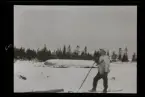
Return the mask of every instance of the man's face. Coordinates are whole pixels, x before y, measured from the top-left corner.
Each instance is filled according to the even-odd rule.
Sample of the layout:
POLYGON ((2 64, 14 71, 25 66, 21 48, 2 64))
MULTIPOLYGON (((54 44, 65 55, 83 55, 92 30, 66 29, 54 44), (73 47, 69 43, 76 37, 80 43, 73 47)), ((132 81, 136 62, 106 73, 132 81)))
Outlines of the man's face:
POLYGON ((103 55, 103 51, 101 50, 99 51, 100 55, 103 55))
POLYGON ((100 54, 103 55, 105 55, 105 51, 101 50, 100 49, 100 54))

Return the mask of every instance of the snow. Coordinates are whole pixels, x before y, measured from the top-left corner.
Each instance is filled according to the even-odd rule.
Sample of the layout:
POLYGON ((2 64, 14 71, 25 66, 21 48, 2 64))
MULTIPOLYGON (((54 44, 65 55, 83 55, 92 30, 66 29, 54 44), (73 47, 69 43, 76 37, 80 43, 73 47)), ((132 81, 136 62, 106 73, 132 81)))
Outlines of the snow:
MULTIPOLYGON (((24 61, 17 60, 14 64, 14 92, 22 92, 35 91, 39 91, 55 89, 64 89, 65 92, 71 91, 75 92, 78 91, 79 88, 81 84, 88 72, 90 68, 74 68, 78 66, 80 67, 89 66, 90 66, 94 63, 93 61, 81 60, 60 60, 56 59, 54 60, 49 60, 45 62, 24 61), (58 66, 62 65, 70 67, 68 68, 53 68, 54 65, 58 66), (24 80, 19 78, 19 75, 26 77, 28 79, 24 80), (49 64, 45 65, 46 63, 47 62, 53 63, 49 66, 49 64)), ((123 89, 123 91, 114 92, 115 93, 137 93, 137 63, 125 62, 127 63, 117 62, 115 63, 111 63, 111 68, 110 66, 111 71, 108 76, 109 86, 108 90, 109 89, 123 89), (115 79, 115 80, 113 79, 114 77, 115 79)), ((82 91, 86 91, 92 88, 93 77, 97 74, 98 69, 97 68, 93 68, 90 73, 83 86, 80 90, 80 92, 82 91)), ((100 81, 99 79, 97 90, 102 90, 103 88, 103 84, 102 78, 100 81)), ((114 93, 113 92, 109 92, 112 93, 114 93)))
MULTIPOLYGON (((81 68, 88 67, 92 67, 92 64, 95 62, 88 60, 70 60, 60 59, 62 60, 56 59, 51 59, 53 60, 48 60, 44 63, 46 66, 55 67, 61 67, 59 66, 68 67, 83 67, 81 68)), ((95 68, 95 65, 94 66, 95 68)))

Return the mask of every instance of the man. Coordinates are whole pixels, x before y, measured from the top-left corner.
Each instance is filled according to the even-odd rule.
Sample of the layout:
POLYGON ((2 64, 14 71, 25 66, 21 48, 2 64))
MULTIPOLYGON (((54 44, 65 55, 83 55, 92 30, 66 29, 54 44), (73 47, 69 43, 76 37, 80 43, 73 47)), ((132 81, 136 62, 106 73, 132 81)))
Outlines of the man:
POLYGON ((104 88, 103 93, 106 93, 107 92, 108 84, 108 73, 111 71, 109 69, 110 65, 110 61, 109 56, 107 56, 105 51, 102 49, 100 49, 100 53, 101 55, 98 62, 96 60, 95 62, 97 63, 98 67, 98 72, 96 76, 94 78, 93 83, 93 87, 90 91, 89 89, 90 92, 95 92, 96 90, 97 84, 99 79, 100 81, 101 77, 103 80, 103 84, 104 88))

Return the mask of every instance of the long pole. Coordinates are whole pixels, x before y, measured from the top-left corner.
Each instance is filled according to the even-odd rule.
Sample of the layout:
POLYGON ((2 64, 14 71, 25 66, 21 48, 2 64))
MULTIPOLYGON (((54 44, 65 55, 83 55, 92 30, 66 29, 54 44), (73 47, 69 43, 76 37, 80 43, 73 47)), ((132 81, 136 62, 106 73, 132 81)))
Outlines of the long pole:
POLYGON ((94 62, 91 68, 88 72, 86 76, 81 85, 77 92, 80 90, 84 83, 89 74, 93 67, 95 63, 96 62, 94 62))

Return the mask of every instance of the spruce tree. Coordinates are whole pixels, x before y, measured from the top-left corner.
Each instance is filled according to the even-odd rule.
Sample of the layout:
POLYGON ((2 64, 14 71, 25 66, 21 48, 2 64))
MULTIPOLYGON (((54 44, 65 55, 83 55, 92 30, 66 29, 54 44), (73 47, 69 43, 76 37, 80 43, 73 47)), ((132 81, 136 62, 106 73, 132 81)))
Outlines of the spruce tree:
POLYGON ((80 46, 79 48, 78 44, 74 52, 74 56, 77 58, 80 52, 79 50, 80 46))
POLYGON ((128 50, 126 46, 125 51, 125 62, 126 62, 130 61, 128 59, 128 50))
POLYGON ((69 45, 67 49, 67 51, 70 55, 71 51, 71 46, 69 45))
POLYGON ((43 61, 45 61, 49 59, 49 53, 46 47, 46 46, 45 44, 43 49, 42 47, 42 49, 37 51, 37 56, 38 60, 43 61))
POLYGON ((66 54, 66 48, 64 44, 63 51, 63 58, 65 58, 66 54))
POLYGON ((132 56, 132 62, 135 62, 136 60, 136 59, 135 56, 136 58, 135 54, 135 52, 132 56))
POLYGON ((71 46, 69 45, 67 49, 67 55, 66 53, 68 59, 69 57, 70 59, 71 53, 71 46))
POLYGON ((108 49, 107 54, 109 57, 109 51, 108 49))
POLYGON ((114 52, 116 51, 113 51, 111 58, 113 62, 116 62, 117 56, 118 55, 114 52))
POLYGON ((125 62, 126 61, 126 57, 125 52, 123 55, 122 62, 125 62))
POLYGON ((122 59, 122 54, 121 56, 122 52, 122 50, 123 49, 119 48, 118 60, 121 61, 122 59))
POLYGON ((77 55, 79 55, 80 51, 79 50, 80 46, 78 45, 77 44, 76 51, 77 55))
POLYGON ((94 60, 97 64, 99 61, 100 55, 99 51, 97 51, 95 50, 94 54, 93 58, 94 56, 94 60))
POLYGON ((85 45, 84 52, 85 56, 87 53, 87 47, 85 45))

